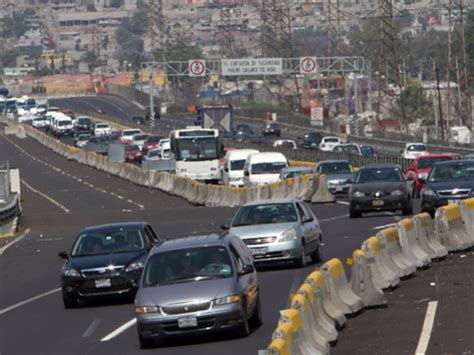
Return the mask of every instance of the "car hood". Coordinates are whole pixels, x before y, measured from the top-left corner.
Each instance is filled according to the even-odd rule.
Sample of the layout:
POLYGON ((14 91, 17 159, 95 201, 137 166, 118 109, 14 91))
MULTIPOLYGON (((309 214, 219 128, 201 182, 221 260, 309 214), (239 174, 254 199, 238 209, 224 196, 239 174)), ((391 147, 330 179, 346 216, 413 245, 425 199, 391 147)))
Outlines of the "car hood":
POLYGON ((381 191, 385 193, 389 193, 397 189, 401 189, 401 190, 405 189, 405 183, 403 182, 373 182, 375 183, 356 184, 352 185, 353 192, 354 191, 359 191, 365 193, 367 193, 381 191))
POLYGON ((284 232, 291 228, 295 228, 297 223, 298 222, 291 222, 287 223, 280 223, 268 224, 254 225, 235 227, 230 227, 229 233, 230 233, 239 237, 242 239, 254 238, 270 236, 280 236, 284 232))
POLYGON ((78 270, 88 269, 93 268, 106 267, 112 265, 117 265, 126 266, 132 261, 146 256, 148 254, 144 251, 137 252, 117 253, 110 254, 106 254, 90 256, 85 256, 71 257, 69 263, 70 266, 78 270))
POLYGON ((137 306, 144 305, 150 306, 151 305, 160 306, 169 304, 184 303, 200 301, 210 301, 216 298, 228 296, 235 293, 234 287, 235 281, 233 277, 222 279, 216 279, 172 284, 168 284, 160 286, 150 287, 141 287, 136 296, 135 303, 137 306))
POLYGON ((458 188, 463 189, 474 189, 474 181, 472 180, 461 180, 460 181, 456 181, 434 182, 430 182, 429 181, 428 186, 436 190, 450 190, 458 188))
POLYGON ((349 174, 331 174, 327 175, 328 181, 328 182, 337 181, 346 181, 353 178, 355 174, 351 173, 349 174))
POLYGON ((267 174, 254 174, 250 176, 250 182, 253 184, 270 184, 279 180, 279 173, 271 173, 267 174))

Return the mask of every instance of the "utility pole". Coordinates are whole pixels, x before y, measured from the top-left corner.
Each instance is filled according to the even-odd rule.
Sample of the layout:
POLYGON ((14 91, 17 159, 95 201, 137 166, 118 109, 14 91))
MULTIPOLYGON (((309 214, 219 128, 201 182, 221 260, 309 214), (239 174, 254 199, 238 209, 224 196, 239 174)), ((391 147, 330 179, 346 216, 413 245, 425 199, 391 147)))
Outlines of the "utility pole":
POLYGON ((462 58, 462 84, 463 100, 463 106, 466 110, 465 113, 464 122, 467 127, 472 128, 472 106, 471 99, 469 91, 469 82, 467 65, 468 65, 467 59, 467 55, 465 39, 464 9, 463 0, 460 0, 459 4, 460 22, 460 30, 462 58))
POLYGON ((451 118, 451 96, 450 77, 452 62, 452 5, 452 0, 448 0, 448 52, 447 75, 446 74, 447 81, 447 98, 446 96, 447 104, 447 111, 446 124, 448 132, 451 118))
POLYGON ((148 32, 150 44, 148 50, 150 56, 153 61, 156 57, 160 57, 164 60, 165 27, 164 25, 163 8, 162 0, 149 0, 149 5, 148 32))
POLYGON ((459 61, 457 57, 456 58, 455 62, 456 68, 457 83, 458 103, 458 109, 459 121, 459 125, 461 126, 463 125, 462 112, 462 100, 461 85, 460 76, 459 61))
POLYGON ((442 103, 440 87, 439 73, 440 69, 436 67, 438 66, 436 64, 434 61, 434 70, 436 78, 436 84, 438 100, 439 119, 439 123, 441 135, 441 139, 443 142, 445 137, 444 126, 444 121, 443 116, 442 103))
POLYGON ((328 34, 327 49, 326 54, 328 57, 340 54, 340 38, 341 28, 340 21, 341 23, 340 8, 340 0, 326 0, 326 15, 328 26, 328 34))
POLYGON ((373 108, 372 107, 372 81, 371 64, 369 61, 368 66, 368 86, 367 91, 368 107, 368 111, 372 112, 373 108))
POLYGON ((154 71, 151 71, 150 75, 149 76, 149 91, 150 115, 150 125, 152 133, 153 133, 155 126, 155 120, 154 101, 154 91, 153 87, 154 71))

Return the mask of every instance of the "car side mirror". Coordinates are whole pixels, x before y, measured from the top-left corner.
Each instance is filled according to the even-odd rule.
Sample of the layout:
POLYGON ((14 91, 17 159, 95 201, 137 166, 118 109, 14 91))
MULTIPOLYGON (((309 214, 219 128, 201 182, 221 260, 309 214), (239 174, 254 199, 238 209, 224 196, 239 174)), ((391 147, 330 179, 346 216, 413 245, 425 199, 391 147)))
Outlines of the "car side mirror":
POLYGON ((252 273, 254 270, 254 266, 250 264, 245 264, 239 272, 239 276, 241 276, 252 273))
POLYGON ((223 224, 219 227, 223 230, 229 230, 230 228, 231 227, 227 224, 223 224))
MULTIPOLYGON (((418 177, 418 181, 424 183, 428 182, 426 181, 428 180, 424 177, 418 177)), ((413 176, 412 179, 413 181, 413 176)))
POLYGON ((244 176, 248 176, 246 177, 250 176, 250 175, 249 171, 245 170, 247 171, 244 171, 244 176))
POLYGON ((63 252, 60 252, 59 251, 58 256, 63 259, 68 259, 68 253, 65 251, 61 251, 63 252))

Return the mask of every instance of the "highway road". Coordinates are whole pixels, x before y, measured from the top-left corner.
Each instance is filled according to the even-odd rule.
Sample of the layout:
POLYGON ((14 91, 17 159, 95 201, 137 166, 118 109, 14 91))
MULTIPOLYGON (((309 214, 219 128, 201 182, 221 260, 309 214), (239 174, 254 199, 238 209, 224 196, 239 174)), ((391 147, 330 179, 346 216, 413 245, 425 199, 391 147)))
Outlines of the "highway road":
MULTIPOLYGON (((29 138, 23 140, 1 136, 0 141, 0 162, 8 160, 11 165, 21 169, 25 219, 26 226, 31 229, 28 235, 14 244, 5 244, 0 251, 0 286, 0 354, 137 354, 139 347, 136 332, 133 326, 118 332, 107 341, 100 340, 126 324, 134 317, 132 304, 118 302, 89 304, 78 309, 68 310, 63 309, 59 288, 59 274, 62 262, 57 256, 57 252, 69 249, 75 236, 83 226, 113 222, 145 220, 151 223, 160 236, 165 239, 213 232, 217 232, 220 224, 229 221, 236 209, 195 207, 180 199, 161 192, 137 186, 61 157, 29 138)), ((200 353, 205 354, 255 354, 257 350, 265 348, 276 325, 280 310, 288 307, 288 298, 315 266, 298 269, 287 264, 259 270, 263 310, 264 324, 245 339, 237 339, 230 335, 206 337, 173 342, 158 350, 160 354, 200 353)), ((368 237, 384 226, 395 222, 400 217, 389 213, 368 216, 357 220, 348 220, 348 207, 343 200, 336 204, 312 206, 322 225, 325 247, 325 258, 340 257, 343 261, 368 237)), ((407 344, 405 351, 412 348, 407 344)))

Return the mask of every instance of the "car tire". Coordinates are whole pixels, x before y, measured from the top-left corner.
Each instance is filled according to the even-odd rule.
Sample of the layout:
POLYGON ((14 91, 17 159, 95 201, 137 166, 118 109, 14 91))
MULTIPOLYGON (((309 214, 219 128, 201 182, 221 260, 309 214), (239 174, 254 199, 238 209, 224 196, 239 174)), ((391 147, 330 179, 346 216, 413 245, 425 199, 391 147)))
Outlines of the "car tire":
POLYGON ((300 251, 300 255, 298 259, 296 259, 296 266, 299 268, 303 268, 307 265, 306 260, 306 252, 304 243, 302 243, 300 251))
POLYGON ((263 319, 261 305, 259 293, 258 293, 256 306, 255 307, 254 312, 252 316, 249 321, 249 324, 254 327, 258 327, 262 325, 263 323, 263 319))
POLYGON ((63 294, 62 299, 63 297, 63 304, 65 309, 69 309, 76 308, 77 306, 78 300, 76 299, 71 298, 63 294))
POLYGON ((359 211, 355 211, 357 210, 350 209, 349 217, 352 218, 360 218, 362 215, 363 214, 359 211))
POLYGON ((242 323, 238 331, 238 336, 242 338, 247 337, 250 333, 250 331, 249 320, 247 316, 247 312, 245 310, 245 306, 243 306, 242 313, 242 323))
POLYGON ((152 348, 157 345, 154 339, 152 339, 144 337, 138 332, 138 336, 141 350, 142 349, 148 349, 152 348))
POLYGON ((321 262, 323 261, 323 257, 322 240, 322 236, 320 236, 318 246, 316 250, 311 254, 311 257, 312 263, 317 264, 315 263, 321 262))

